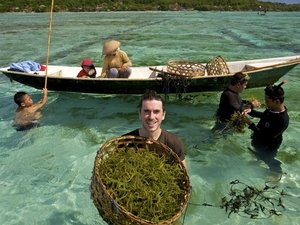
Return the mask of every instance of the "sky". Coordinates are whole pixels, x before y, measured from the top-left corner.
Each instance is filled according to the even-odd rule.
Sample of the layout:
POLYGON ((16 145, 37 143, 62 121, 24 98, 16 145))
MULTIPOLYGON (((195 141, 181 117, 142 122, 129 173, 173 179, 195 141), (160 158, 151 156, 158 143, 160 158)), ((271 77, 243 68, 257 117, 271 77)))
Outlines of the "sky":
POLYGON ((262 0, 260 1, 271 2, 276 2, 290 4, 300 4, 300 0, 262 0))

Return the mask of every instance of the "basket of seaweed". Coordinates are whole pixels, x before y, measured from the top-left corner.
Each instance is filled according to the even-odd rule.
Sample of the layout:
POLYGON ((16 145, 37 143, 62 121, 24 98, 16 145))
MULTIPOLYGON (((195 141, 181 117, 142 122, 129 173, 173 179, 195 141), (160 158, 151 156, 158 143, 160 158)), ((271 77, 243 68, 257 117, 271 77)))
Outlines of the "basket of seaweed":
POLYGON ((167 72, 173 75, 183 76, 186 77, 201 76, 205 75, 205 66, 200 63, 196 62, 188 61, 184 61, 172 60, 168 62, 167 67, 167 72))
POLYGON ((188 203, 190 196, 190 184, 188 175, 185 167, 175 153, 167 146, 157 141, 143 137, 135 136, 123 136, 121 137, 113 138, 102 145, 95 158, 94 166, 90 189, 92 198, 95 205, 103 219, 110 224, 119 225, 128 224, 135 225, 139 224, 148 225, 156 224, 165 225, 177 223, 184 212, 188 203))

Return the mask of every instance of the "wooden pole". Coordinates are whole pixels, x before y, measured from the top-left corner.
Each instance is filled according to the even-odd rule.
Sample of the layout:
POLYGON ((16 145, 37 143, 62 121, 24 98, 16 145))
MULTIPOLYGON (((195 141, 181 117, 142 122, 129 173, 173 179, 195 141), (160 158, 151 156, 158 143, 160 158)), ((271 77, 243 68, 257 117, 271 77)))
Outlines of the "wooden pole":
POLYGON ((48 66, 50 51, 51 34, 52 30, 52 19, 54 4, 54 0, 52 0, 50 12, 49 24, 48 39, 47 49, 46 62, 46 70, 45 81, 44 88, 47 88, 47 84, 48 70, 48 66))

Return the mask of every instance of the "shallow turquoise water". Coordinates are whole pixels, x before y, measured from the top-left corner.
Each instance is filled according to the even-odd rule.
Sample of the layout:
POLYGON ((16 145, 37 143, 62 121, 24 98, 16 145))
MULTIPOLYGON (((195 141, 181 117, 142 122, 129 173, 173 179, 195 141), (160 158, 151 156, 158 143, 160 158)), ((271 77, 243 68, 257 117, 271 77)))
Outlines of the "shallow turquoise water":
MULTIPOLYGON (((12 126, 16 106, 13 102, 13 96, 16 91, 23 90, 28 91, 37 102, 41 96, 41 91, 10 81, 5 76, 0 76, 0 128, 0 224, 104 224, 90 198, 89 185, 96 151, 106 140, 127 132, 139 126, 137 111, 138 95, 96 95, 50 92, 48 104, 43 111, 42 127, 25 132, 16 132, 12 126)), ((254 12, 105 12, 101 13, 58 13, 53 15, 53 30, 51 34, 50 64, 69 65, 79 65, 83 57, 91 57, 97 65, 101 65, 102 41, 111 37, 121 40, 122 48, 128 53, 135 65, 150 65, 163 64, 171 59, 208 60, 219 54, 228 60, 247 59, 295 55, 300 53, 300 13, 271 12, 266 16, 259 16, 254 12)), ((283 198, 285 209, 282 216, 275 216, 265 219, 251 219, 232 214, 229 218, 223 209, 216 207, 208 207, 193 205, 205 203, 218 205, 222 197, 229 193, 229 182, 236 179, 256 187, 263 187, 268 179, 269 172, 263 162, 257 160, 248 150, 250 143, 250 131, 240 134, 234 134, 226 138, 212 137, 210 131, 214 124, 213 115, 217 109, 220 93, 210 93, 187 95, 180 101, 173 96, 167 101, 167 117, 163 124, 165 128, 178 134, 185 144, 188 170, 192 186, 192 197, 186 213, 184 224, 192 225, 233 224, 288 224, 295 225, 300 223, 299 205, 300 201, 299 178, 300 155, 299 150, 300 110, 299 101, 300 67, 298 66, 283 78, 289 81, 286 87, 286 104, 289 110, 290 126, 284 134, 284 140, 277 157, 282 163, 283 179, 275 185, 289 194, 283 198)), ((35 14, 9 13, 0 15, 0 46, 1 50, 0 67, 7 66, 11 63, 30 59, 43 62, 46 56, 49 14, 35 14)), ((243 98, 254 96, 263 101, 263 88, 244 91, 243 98)))

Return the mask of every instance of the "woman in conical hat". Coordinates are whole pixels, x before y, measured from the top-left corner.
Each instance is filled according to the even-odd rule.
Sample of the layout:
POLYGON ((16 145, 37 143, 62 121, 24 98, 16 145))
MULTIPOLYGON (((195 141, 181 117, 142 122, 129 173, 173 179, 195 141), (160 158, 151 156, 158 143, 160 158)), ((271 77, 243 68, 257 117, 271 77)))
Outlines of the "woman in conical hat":
POLYGON ((106 55, 110 54, 120 47, 120 42, 115 40, 108 40, 110 41, 106 41, 103 45, 102 55, 106 55))
POLYGON ((120 49, 120 42, 115 40, 107 40, 103 45, 102 56, 104 56, 102 70, 100 77, 117 78, 128 78, 131 73, 131 68, 132 64, 129 58, 125 52, 121 50, 120 49))

